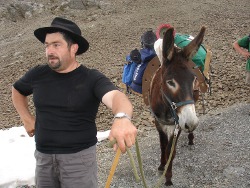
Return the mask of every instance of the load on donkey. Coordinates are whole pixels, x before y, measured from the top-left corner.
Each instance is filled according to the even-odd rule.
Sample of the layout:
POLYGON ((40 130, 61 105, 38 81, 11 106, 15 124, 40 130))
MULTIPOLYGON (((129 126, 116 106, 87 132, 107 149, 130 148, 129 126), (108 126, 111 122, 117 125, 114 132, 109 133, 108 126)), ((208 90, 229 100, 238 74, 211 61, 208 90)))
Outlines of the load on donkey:
POLYGON ((170 27, 160 34, 162 34, 162 39, 156 41, 155 46, 157 56, 150 61, 144 73, 143 78, 142 93, 145 104, 149 106, 155 119, 155 125, 159 134, 160 141, 161 155, 160 165, 157 170, 166 172, 165 176, 166 180, 165 185, 172 185, 172 164, 176 151, 176 146, 174 141, 177 141, 181 131, 188 132, 189 145, 194 145, 193 141, 194 137, 193 132, 198 124, 198 117, 196 116, 195 105, 199 97, 199 92, 207 92, 209 88, 209 64, 211 60, 211 52, 206 49, 207 53, 204 67, 200 67, 195 64, 192 59, 199 49, 202 43, 205 32, 205 27, 202 27, 198 35, 193 39, 188 42, 188 44, 183 47, 177 47, 174 35, 174 28, 170 27), (157 41, 159 45, 157 49, 157 41))
MULTIPOLYGON (((203 94, 204 93, 209 92, 211 95, 211 81, 209 73, 210 71, 211 65, 210 65, 212 53, 209 47, 205 47, 202 43, 199 48, 195 53, 192 59, 192 61, 190 61, 188 65, 195 73, 199 82, 199 85, 195 91, 195 95, 203 94)), ((150 61, 143 75, 142 84, 142 93, 143 99, 145 104, 148 105, 148 93, 150 84, 152 77, 157 69, 161 66, 162 62, 162 46, 163 36, 167 29, 173 27, 169 24, 163 24, 158 27, 158 28, 156 32, 157 40, 154 45, 155 53, 156 51, 157 56, 150 61)), ((186 34, 175 33, 175 29, 174 31, 174 40, 175 46, 182 49, 190 43, 194 38, 193 36, 186 34)), ((203 113, 205 113, 204 106, 203 107, 203 113)))
POLYGON ((120 84, 121 87, 124 88, 126 87, 126 93, 142 94, 142 80, 143 74, 147 65, 156 55, 154 48, 154 44, 156 40, 157 39, 155 34, 152 29, 147 30, 149 31, 144 32, 142 36, 141 37, 141 47, 139 50, 136 48, 130 52, 131 53, 126 56, 126 62, 123 67, 122 82, 124 84, 120 84))

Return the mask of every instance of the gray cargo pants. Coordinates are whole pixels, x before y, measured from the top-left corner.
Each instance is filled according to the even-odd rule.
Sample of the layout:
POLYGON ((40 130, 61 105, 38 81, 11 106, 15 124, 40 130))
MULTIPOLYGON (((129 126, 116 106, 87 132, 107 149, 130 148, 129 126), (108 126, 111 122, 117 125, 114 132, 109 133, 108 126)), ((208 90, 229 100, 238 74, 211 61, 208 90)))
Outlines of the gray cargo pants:
POLYGON ((36 164, 35 176, 36 188, 93 188, 97 188, 98 181, 97 178, 97 170, 96 149, 96 145, 89 148, 76 153, 68 154, 45 154, 40 152, 36 150, 35 152, 36 164))

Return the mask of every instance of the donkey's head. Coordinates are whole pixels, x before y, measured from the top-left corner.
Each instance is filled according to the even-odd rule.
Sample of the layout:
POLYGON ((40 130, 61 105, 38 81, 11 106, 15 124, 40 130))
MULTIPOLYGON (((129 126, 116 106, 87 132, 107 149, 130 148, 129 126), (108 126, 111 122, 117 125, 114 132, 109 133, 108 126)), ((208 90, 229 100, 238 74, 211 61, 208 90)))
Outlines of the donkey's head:
POLYGON ((163 58, 162 71, 162 87, 161 85, 164 100, 165 102, 177 104, 176 112, 179 118, 179 124, 183 130, 187 132, 191 132, 195 129, 198 124, 198 119, 196 115, 194 102, 198 99, 194 97, 194 91, 197 87, 198 83, 197 79, 193 71, 187 65, 189 61, 192 61, 192 57, 196 54, 202 42, 204 35, 205 31, 205 27, 202 27, 199 34, 185 47, 181 49, 175 46, 174 41, 173 28, 169 28, 164 35, 163 39, 162 54, 163 58))

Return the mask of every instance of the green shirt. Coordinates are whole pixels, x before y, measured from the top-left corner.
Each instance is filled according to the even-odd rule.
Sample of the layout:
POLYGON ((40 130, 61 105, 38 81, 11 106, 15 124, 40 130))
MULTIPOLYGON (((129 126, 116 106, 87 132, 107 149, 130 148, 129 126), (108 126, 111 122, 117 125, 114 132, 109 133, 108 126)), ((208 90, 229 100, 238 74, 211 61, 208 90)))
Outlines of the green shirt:
MULTIPOLYGON (((238 40, 238 45, 241 47, 247 49, 250 53, 250 43, 249 36, 244 36, 244 37, 238 40)), ((246 70, 249 71, 250 71, 250 58, 248 58, 246 65, 246 70)))

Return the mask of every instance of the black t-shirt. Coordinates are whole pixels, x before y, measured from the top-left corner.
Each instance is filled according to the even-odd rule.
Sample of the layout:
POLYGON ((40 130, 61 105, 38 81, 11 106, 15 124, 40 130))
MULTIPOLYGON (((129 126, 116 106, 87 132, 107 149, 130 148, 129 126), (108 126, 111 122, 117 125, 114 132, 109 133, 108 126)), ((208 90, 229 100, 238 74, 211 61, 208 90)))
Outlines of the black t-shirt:
POLYGON ((95 120, 99 105, 103 96, 109 91, 117 89, 107 77, 95 69, 89 69, 82 65, 71 72, 67 73, 58 73, 50 69, 48 65, 39 65, 30 70, 12 86, 23 95, 26 96, 33 94, 33 99, 36 112, 35 133, 36 149, 41 152, 50 154, 73 153, 77 152, 83 149, 87 148, 96 144, 97 140, 96 136, 97 132, 95 120))

